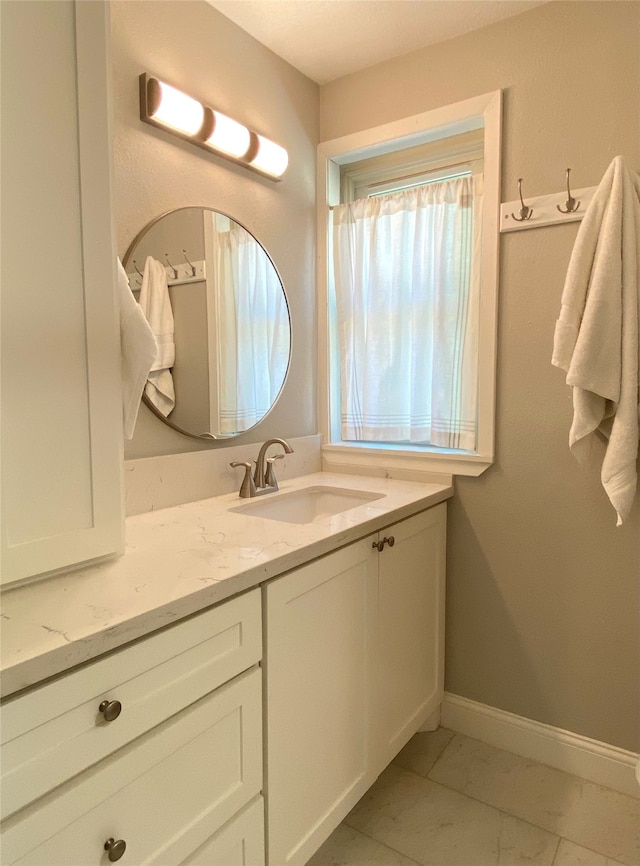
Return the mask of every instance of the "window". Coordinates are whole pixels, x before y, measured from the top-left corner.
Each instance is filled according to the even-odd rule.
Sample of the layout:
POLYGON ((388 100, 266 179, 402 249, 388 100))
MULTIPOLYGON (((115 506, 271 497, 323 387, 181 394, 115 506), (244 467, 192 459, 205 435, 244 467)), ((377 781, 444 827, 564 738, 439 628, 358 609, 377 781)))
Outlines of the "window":
POLYGON ((482 195, 482 132, 474 131, 424 146, 348 165, 341 170, 342 197, 354 200, 333 209, 333 277, 330 302, 339 355, 341 435, 344 442, 404 443, 476 452, 477 321, 479 290, 478 254, 482 195), (471 158, 461 160, 461 151, 471 151, 471 158))
POLYGON ((326 235, 318 240, 327 254, 320 267, 320 285, 327 285, 320 355, 327 373, 324 412, 324 466, 338 470, 350 464, 376 466, 396 474, 401 469, 423 472, 479 474, 493 462, 493 449, 498 213, 499 92, 319 146, 321 179, 325 179, 324 218, 319 221, 326 235), (411 135, 402 135, 402 127, 412 129, 411 135))

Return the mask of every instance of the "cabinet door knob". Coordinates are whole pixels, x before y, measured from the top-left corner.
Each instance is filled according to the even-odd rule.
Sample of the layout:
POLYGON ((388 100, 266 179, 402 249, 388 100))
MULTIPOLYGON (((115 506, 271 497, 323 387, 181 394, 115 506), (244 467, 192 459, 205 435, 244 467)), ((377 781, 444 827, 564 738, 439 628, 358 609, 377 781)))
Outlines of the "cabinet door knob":
POLYGON ((383 551, 385 544, 387 544, 391 547, 393 547, 395 543, 395 539, 393 535, 388 537, 384 536, 382 540, 372 542, 372 548, 374 548, 381 552, 383 551))
POLYGON ((122 708, 121 702, 117 700, 113 701, 103 700, 99 706, 99 710, 102 714, 106 722, 109 722, 114 720, 120 715, 122 708))
POLYGON ((104 848, 108 853, 108 858, 110 862, 116 862, 124 855, 126 848, 126 842, 123 840, 114 840, 114 838, 109 838, 104 844, 104 848))

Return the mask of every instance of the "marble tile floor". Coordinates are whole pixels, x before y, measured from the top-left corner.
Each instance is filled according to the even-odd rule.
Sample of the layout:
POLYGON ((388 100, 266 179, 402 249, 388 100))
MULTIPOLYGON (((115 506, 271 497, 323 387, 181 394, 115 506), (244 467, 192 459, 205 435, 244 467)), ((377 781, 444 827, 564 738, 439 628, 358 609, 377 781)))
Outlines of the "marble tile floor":
POLYGON ((640 801, 620 793, 442 728, 433 733, 417 733, 311 860, 307 866, 526 866, 640 866, 640 801))

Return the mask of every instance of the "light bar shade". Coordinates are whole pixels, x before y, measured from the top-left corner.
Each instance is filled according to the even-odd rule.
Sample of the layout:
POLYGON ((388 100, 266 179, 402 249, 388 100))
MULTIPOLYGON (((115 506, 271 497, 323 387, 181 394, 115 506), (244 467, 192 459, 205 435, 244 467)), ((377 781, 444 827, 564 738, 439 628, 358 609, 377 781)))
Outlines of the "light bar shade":
POLYGON ((158 123, 188 135, 196 135, 202 127, 205 114, 205 110, 201 103, 178 90, 156 79, 150 79, 149 82, 152 95, 153 110, 149 116, 158 123))
POLYGON ((251 133, 245 126, 217 111, 213 111, 214 123, 213 131, 206 140, 207 144, 217 151, 239 158, 244 157, 249 150, 251 142, 251 133))
POLYGON ((260 135, 257 135, 258 143, 258 149, 256 155, 250 160, 250 164, 255 168, 274 177, 280 177, 284 172, 288 165, 288 154, 286 149, 260 135))
POLYGON ((139 77, 140 117, 142 121, 186 140, 210 153, 223 157, 276 181, 280 179, 288 164, 288 155, 285 148, 258 134, 237 121, 197 100, 168 84, 143 72, 139 77))

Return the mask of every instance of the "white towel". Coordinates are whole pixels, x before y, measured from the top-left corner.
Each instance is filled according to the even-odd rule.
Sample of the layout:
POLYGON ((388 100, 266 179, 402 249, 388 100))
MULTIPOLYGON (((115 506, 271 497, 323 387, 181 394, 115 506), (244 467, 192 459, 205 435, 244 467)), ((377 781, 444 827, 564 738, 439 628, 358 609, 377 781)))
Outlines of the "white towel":
POLYGON ((142 309, 151 327, 158 346, 158 352, 145 388, 145 392, 148 398, 163 416, 168 416, 175 406, 175 396, 173 379, 170 371, 175 361, 174 322, 169 295, 165 267, 159 262, 149 255, 145 263, 139 301, 142 309))
POLYGON ((640 371, 639 343, 640 293, 640 178, 626 167, 624 159, 618 155, 608 168, 586 212, 578 233, 567 273, 559 319, 556 324, 552 363, 567 372, 567 384, 573 388, 574 415, 569 440, 571 451, 577 459, 584 460, 597 430, 608 439, 601 472, 603 486, 618 515, 617 526, 622 523, 630 511, 636 491, 639 430, 639 393, 640 371))
POLYGON ((127 276, 119 258, 117 261, 120 331, 123 416, 124 435, 126 439, 132 439, 144 386, 157 354, 157 344, 150 327, 142 311, 133 296, 127 276))

